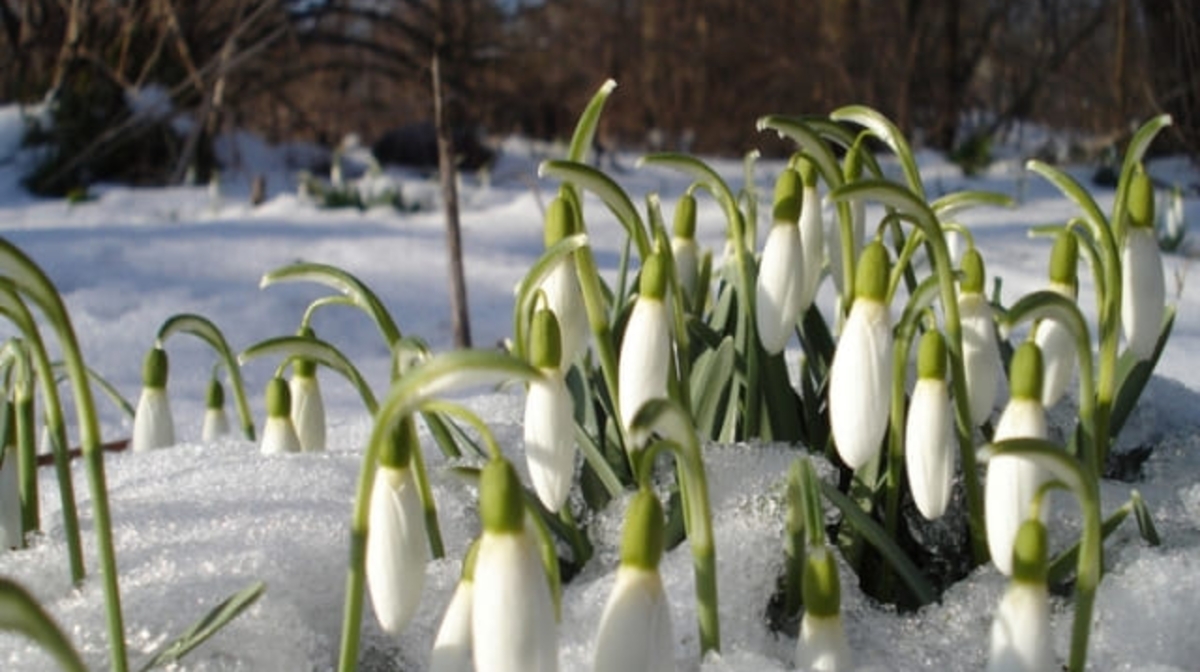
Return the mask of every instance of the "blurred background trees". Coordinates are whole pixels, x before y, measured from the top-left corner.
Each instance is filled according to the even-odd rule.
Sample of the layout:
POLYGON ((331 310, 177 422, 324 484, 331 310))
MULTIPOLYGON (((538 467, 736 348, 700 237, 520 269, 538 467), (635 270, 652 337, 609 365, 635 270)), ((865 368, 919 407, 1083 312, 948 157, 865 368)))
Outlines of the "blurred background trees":
POLYGON ((122 0, 0 0, 0 100, 34 102, 55 90, 61 99, 116 100, 100 128, 72 153, 98 153, 143 130, 119 103, 122 92, 155 85, 189 121, 182 141, 160 148, 153 160, 170 165, 167 178, 179 180, 185 167, 202 166, 207 138, 234 127, 257 131, 272 140, 309 139, 331 146, 352 131, 371 143, 391 129, 432 119, 431 58, 438 35, 446 115, 455 127, 479 126, 492 134, 518 133, 544 139, 564 138, 591 92, 608 76, 621 83, 605 115, 601 141, 608 146, 736 154, 773 141, 752 131, 755 119, 766 113, 820 114, 853 101, 878 107, 924 145, 949 151, 1009 130, 1015 120, 1033 120, 1118 144, 1137 122, 1162 111, 1174 114, 1173 149, 1197 154, 1200 144, 1200 3, 1185 0, 525 0, 122 0))

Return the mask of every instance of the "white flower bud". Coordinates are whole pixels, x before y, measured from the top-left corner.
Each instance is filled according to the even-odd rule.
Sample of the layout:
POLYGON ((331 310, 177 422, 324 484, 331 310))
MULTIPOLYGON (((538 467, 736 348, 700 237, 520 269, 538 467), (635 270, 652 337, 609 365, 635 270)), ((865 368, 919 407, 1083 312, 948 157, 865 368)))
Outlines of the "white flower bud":
POLYGON ((394 635, 402 631, 411 619, 419 604, 425 581, 426 566, 429 556, 423 512, 414 476, 410 468, 398 468, 381 465, 376 474, 371 494, 368 523, 369 527, 366 554, 366 575, 368 591, 376 615, 383 630, 394 635))

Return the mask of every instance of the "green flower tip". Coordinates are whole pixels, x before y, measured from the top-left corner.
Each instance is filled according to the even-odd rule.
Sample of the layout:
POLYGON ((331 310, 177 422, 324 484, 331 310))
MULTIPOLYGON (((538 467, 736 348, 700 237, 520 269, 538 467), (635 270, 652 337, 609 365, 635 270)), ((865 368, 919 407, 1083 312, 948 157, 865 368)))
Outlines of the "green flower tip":
POLYGON ((963 277, 960 283, 961 291, 965 293, 982 293, 984 289, 985 277, 985 268, 982 255, 976 248, 972 247, 965 251, 962 259, 961 266, 963 277))
MULTIPOLYGON (((310 378, 315 376, 317 366, 315 361, 305 358, 298 358, 293 361, 293 374, 299 377, 308 377, 310 378)), ((310 326, 305 326, 298 329, 297 336, 308 339, 315 339, 315 333, 310 326)))
POLYGON ((690 194, 686 193, 678 200, 674 216, 673 232, 675 237, 684 240, 690 240, 694 238, 696 225, 696 199, 690 194))
POLYGON ((1018 347, 1013 356, 1011 364, 1010 377, 1013 399, 1032 399, 1036 400, 1041 398, 1044 372, 1042 351, 1038 345, 1032 341, 1026 341, 1018 347))
POLYGON ((206 408, 216 410, 223 408, 225 401, 225 395, 223 386, 218 379, 214 377, 210 381, 207 391, 206 400, 206 408))
POLYGON ((266 401, 266 406, 268 417, 288 417, 290 413, 291 401, 288 383, 283 378, 275 377, 268 382, 265 393, 266 401))
POLYGON ((794 224, 798 222, 802 203, 802 182, 799 173, 790 168, 784 170, 777 179, 775 186, 774 196, 773 219, 775 223, 794 224))
POLYGON ((802 580, 802 596, 806 614, 816 617, 836 617, 840 611, 840 582, 835 558, 823 545, 811 550, 806 559, 802 580))
POLYGON ((1017 533, 1013 548, 1013 580, 1028 583, 1045 584, 1048 576, 1048 537, 1045 525, 1036 518, 1031 518, 1022 523, 1017 533))
POLYGON ((918 360, 918 377, 922 379, 929 379, 944 380, 946 374, 947 352, 944 338, 938 330, 930 330, 922 336, 919 347, 918 360))
POLYGON ((1154 227, 1154 188, 1150 178, 1139 165, 1130 183, 1128 202, 1129 223, 1131 227, 1144 228, 1154 227))
POLYGON ((492 459, 482 470, 480 484, 480 506, 483 529, 486 533, 499 534, 517 534, 524 530, 524 495, 522 486, 515 470, 509 462, 501 458, 492 459))
POLYGON ((164 389, 167 383, 168 371, 168 356, 164 349, 156 347, 148 351, 143 362, 142 377, 144 387, 164 389))
POLYGON ((798 172, 805 187, 810 188, 816 187, 817 183, 817 173, 815 165, 807 156, 802 155, 795 161, 795 168, 798 172))
POLYGON ((649 489, 643 488, 634 495, 627 511, 623 531, 620 555, 622 565, 648 570, 656 570, 663 554, 665 541, 663 508, 657 496, 649 489))
POLYGON ((1050 281, 1073 287, 1076 283, 1079 249, 1079 244, 1076 236, 1068 231, 1063 231, 1057 234, 1051 254, 1050 269, 1050 281))
POLYGON ((410 465, 413 451, 418 449, 419 442, 413 417, 409 416, 394 425, 379 453, 379 462, 381 466, 397 469, 404 469, 410 465))
POLYGON ((570 236, 578 233, 580 229, 578 216, 572 203, 569 199, 559 194, 550 204, 546 212, 544 227, 544 246, 549 247, 570 236))
POLYGON ((846 156, 844 166, 844 176, 848 182, 857 180, 862 176, 863 170, 863 153, 864 151, 860 143, 855 143, 846 156))
POLYGON ((654 252, 647 257, 642 268, 639 286, 640 297, 661 300, 665 297, 667 282, 667 270, 664 256, 659 252, 654 252))
POLYGON ((885 299, 889 278, 889 262, 887 252, 882 243, 875 241, 865 247, 861 255, 856 271, 856 298, 868 298, 881 302, 885 299))
POLYGON ((562 356, 561 333, 558 321, 555 315, 551 310, 543 308, 535 312, 532 319, 530 335, 531 363, 539 369, 557 369, 560 365, 562 356))

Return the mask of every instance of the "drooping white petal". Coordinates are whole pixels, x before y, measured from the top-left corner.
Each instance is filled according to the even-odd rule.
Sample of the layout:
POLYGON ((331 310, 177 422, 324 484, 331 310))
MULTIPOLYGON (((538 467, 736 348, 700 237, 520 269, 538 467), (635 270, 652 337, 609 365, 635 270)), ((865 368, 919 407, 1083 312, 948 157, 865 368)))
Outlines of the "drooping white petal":
POLYGON ((429 557, 423 512, 412 470, 381 466, 377 472, 371 495, 368 523, 369 529, 366 553, 366 576, 368 590, 376 616, 383 630, 394 635, 400 633, 411 619, 419 604, 425 581, 426 567, 429 557))
POLYGON ((474 572, 472 616, 473 656, 476 672, 556 672, 558 668, 557 643, 557 628, 549 585, 534 542, 526 531, 516 534, 496 534, 485 531, 481 539, 474 572))
POLYGON ((915 385, 910 402, 905 435, 905 460, 911 492, 919 511, 928 519, 938 519, 946 510, 952 490, 955 467, 955 450, 952 425, 953 417, 947 383, 941 379, 921 378, 915 385))
POLYGON ((799 226, 791 224, 774 224, 768 233, 763 249, 756 286, 756 325, 760 341, 767 352, 773 355, 781 352, 792 333, 800 311, 804 290, 803 258, 799 226))
POLYGON ((527 393, 524 416, 524 433, 526 457, 531 479, 538 497, 549 510, 557 513, 566 500, 572 483, 575 469, 576 448, 574 434, 573 401, 561 373, 551 370, 542 370, 547 379, 531 382, 527 393))
POLYGON ((130 449, 135 452, 166 447, 175 444, 174 426, 166 390, 163 388, 143 387, 135 412, 130 449))
POLYGON ((268 416, 264 425, 260 448, 261 454, 270 455, 284 453, 296 453, 301 451, 299 440, 290 417, 268 416))
POLYGON ((594 672, 668 672, 674 670, 673 650, 674 646, 669 606, 659 572, 623 565, 618 570, 615 584, 601 618, 597 636, 594 672))
POLYGON ((838 343, 829 374, 829 409, 831 432, 840 457, 852 470, 861 467, 877 454, 887 426, 891 396, 892 346, 891 326, 887 308, 881 302, 860 298, 854 302, 838 343))
POLYGON ((561 337, 561 353, 562 369, 567 369, 586 348, 589 331, 589 326, 581 288, 573 259, 569 256, 559 261, 543 280, 541 287, 546 297, 546 305, 554 314, 558 321, 561 337))
POLYGON ((1042 405, 1048 409, 1060 400, 1074 377, 1077 365, 1077 359, 1074 338, 1069 330, 1057 319, 1046 319, 1039 322, 1034 333, 1034 342, 1041 348, 1043 355, 1044 369, 1042 395, 1042 405))
POLYGON ((444 615, 435 639, 430 659, 429 672, 472 672, 471 620, 473 597, 473 581, 460 580, 444 615))
POLYGON ((326 421, 324 404, 318 380, 315 376, 294 375, 289 382, 291 401, 291 418, 302 450, 307 452, 324 450, 326 446, 326 421))
POLYGON ((1126 340, 1131 351, 1141 360, 1149 359, 1157 342, 1165 310, 1165 281, 1158 243, 1153 228, 1137 227, 1128 227, 1121 252, 1122 284, 1121 321, 1126 340))
POLYGON ((637 411, 648 400, 666 397, 671 351, 669 320, 665 304, 659 300, 639 298, 634 306, 622 341, 618 369, 619 407, 622 422, 628 430, 637 411))
POLYGON ((801 264, 802 286, 798 307, 797 317, 801 316, 812 304, 816 296, 822 275, 825 244, 824 239, 824 225, 818 190, 815 185, 804 189, 802 207, 798 225, 801 242, 801 249, 803 260, 801 264))
POLYGON ((1014 581, 1008 588, 999 605, 992 628, 988 672, 1052 672, 1058 669, 1053 649, 1050 625, 1048 596, 1046 586, 1042 584, 1014 581))
POLYGON ((0 466, 0 553, 22 546, 22 533, 21 508, 18 459, 16 445, 10 445, 4 449, 3 462, 0 466))
POLYGON ((959 305, 965 378, 972 422, 976 427, 990 418, 995 402, 1002 371, 1002 363, 997 342, 992 309, 982 294, 974 292, 960 294, 959 305))
POLYGON ((676 270, 677 277, 684 294, 689 297, 694 296, 699 273, 699 248, 695 240, 675 237, 671 239, 672 254, 676 270))
POLYGON ((208 408, 205 412, 202 425, 201 437, 202 441, 209 442, 228 435, 231 431, 228 416, 224 408, 208 408))
POLYGON ((847 672, 852 669, 851 654, 845 636, 840 616, 816 617, 807 614, 802 618, 796 651, 796 668, 802 672, 847 672))
MULTIPOLYGON (((1013 544, 1020 525, 1027 517, 1035 494, 1048 478, 1047 474, 1033 462, 1020 457, 1002 455, 991 458, 988 463, 985 487, 985 520, 989 550, 993 563, 1002 574, 1011 575, 1013 544)), ((1047 438, 1047 427, 1044 409, 1038 400, 1016 398, 1010 401, 999 419, 994 436, 995 441, 1016 438, 1047 438)), ((1040 512, 1045 520, 1049 506, 1044 502, 1040 512)))

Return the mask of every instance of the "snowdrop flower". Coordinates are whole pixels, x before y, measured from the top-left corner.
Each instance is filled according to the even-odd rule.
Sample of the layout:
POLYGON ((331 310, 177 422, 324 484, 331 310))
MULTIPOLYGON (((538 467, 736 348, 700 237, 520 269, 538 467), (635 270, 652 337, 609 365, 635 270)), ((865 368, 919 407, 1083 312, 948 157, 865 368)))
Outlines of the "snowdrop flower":
POLYGON ((526 528, 523 490, 514 468, 504 459, 493 459, 482 471, 479 489, 483 531, 475 566, 471 616, 473 655, 476 672, 556 672, 558 668, 557 653, 557 624, 548 580, 534 539, 526 528))
POLYGON ((597 637, 594 672, 668 672, 675 669, 673 655, 674 645, 669 604, 665 594, 659 568, 664 546, 664 516, 660 502, 650 489, 642 489, 634 497, 629 506, 622 537, 621 558, 614 587, 602 614, 597 637))
MULTIPOLYGON (((18 456, 16 444, 5 441, 6 445, 0 447, 0 555, 9 549, 23 547, 18 456)), ((8 405, 9 427, 8 432, 13 433, 13 407, 8 405)))
MULTIPOLYGON (((289 384, 291 399, 291 418, 302 450, 307 452, 324 450, 326 446, 326 420, 324 404, 318 380, 316 376, 316 363, 307 359, 296 359, 292 367, 293 375, 289 384)), ((310 328, 303 328, 299 335, 311 338, 314 334, 310 328)))
MULTIPOLYGON (((1078 364, 1074 337, 1068 328, 1055 318, 1038 321, 1034 331, 1034 340, 1042 350, 1044 365, 1044 380, 1041 397, 1043 407, 1049 408, 1059 401, 1073 378, 1078 364)), ((1049 290, 1074 301, 1077 291, 1077 272, 1078 242, 1074 235, 1068 232, 1061 232, 1056 239, 1051 258, 1049 290)))
POLYGON ((444 615, 435 639, 430 659, 430 672, 473 672, 472 660, 471 628, 474 576, 474 568, 478 552, 479 543, 477 541, 469 547, 463 562, 461 576, 444 615))
POLYGON ((824 248, 824 227, 820 197, 818 192, 817 175, 814 165, 806 158, 801 158, 798 163, 798 170, 802 179, 803 187, 798 227, 800 232, 802 258, 801 271, 803 282, 797 317, 802 316, 814 302, 822 276, 824 248))
POLYGON ((622 339, 618 368, 618 386, 620 419, 628 431, 636 413, 644 403, 652 399, 668 397, 667 387, 671 354, 670 315, 665 300, 667 282, 665 265, 661 253, 652 253, 646 258, 641 274, 638 297, 634 305, 622 339))
POLYGON ((148 352, 143 363, 143 386, 135 413, 130 448, 135 452, 166 447, 175 444, 174 425, 166 390, 168 370, 168 359, 166 351, 156 346, 148 352))
MULTIPOLYGON (((985 486, 985 521, 988 545, 992 561, 1000 572, 1006 575, 1012 575, 1013 544, 1019 527, 1029 516, 1035 496, 1049 477, 1036 464, 1025 458, 1007 455, 999 455, 989 460, 985 486)), ((1026 340, 1014 353, 1011 366, 1012 396, 997 424, 994 435, 994 441, 1018 438, 1047 438, 1047 427, 1044 408, 1041 403, 1041 391, 1043 379, 1043 364, 1041 351, 1035 343, 1026 340)), ((1041 515, 1045 517, 1048 506, 1040 506, 1041 515)))
POLYGON ((1013 551, 1013 578, 998 607, 992 629, 987 672, 1051 672, 1058 669, 1053 650, 1047 584, 1047 535, 1045 527, 1040 520, 1032 519, 1024 522, 1018 532, 1013 551))
MULTIPOLYGON (((554 313, 559 323, 562 345, 562 368, 567 369, 586 348, 589 331, 589 324, 573 253, 562 258, 548 274, 541 284, 548 308, 554 313)), ((547 248, 582 230, 578 213, 570 200, 560 195, 551 202, 546 213, 544 227, 544 240, 547 248)))
MULTIPOLYGON (((696 216, 696 200, 691 194, 685 193, 680 199, 676 207, 671 245, 677 279, 684 295, 690 299, 694 297, 698 280, 700 261, 699 248, 695 240, 696 216)), ((699 308, 693 305, 693 309, 699 308)))
POLYGON ((905 460, 911 492, 919 510, 925 518, 932 520, 940 517, 945 512, 951 495, 955 466, 955 453, 952 435, 953 414, 946 377, 946 345, 940 332, 932 330, 922 336, 918 358, 918 380, 912 393, 907 419, 905 438, 905 460))
POLYGON ((382 629, 393 636, 400 633, 410 621, 419 604, 425 581, 425 573, 429 555, 423 511, 411 465, 412 450, 417 449, 415 434, 407 422, 394 431, 392 439, 381 454, 371 493, 366 554, 366 581, 374 611, 382 629))
POLYGON ((983 294, 985 275, 982 255, 973 246, 964 253, 961 268, 964 275, 961 281, 958 303, 962 336, 963 361, 965 372, 965 383, 973 426, 978 426, 990 418, 995 402, 1001 375, 1002 365, 996 334, 992 307, 983 294))
POLYGON ((835 351, 829 374, 829 411, 831 431, 839 455, 848 468, 858 469, 877 455, 888 423, 891 394, 892 352, 892 334, 888 307, 884 303, 889 271, 887 253, 881 242, 874 242, 866 247, 859 261, 855 279, 856 295, 835 351))
POLYGON ((266 390, 267 419, 264 426, 260 449, 263 455, 300 452, 300 443, 290 416, 291 408, 291 401, 288 383, 282 378, 276 377, 269 380, 266 390))
POLYGON ((206 397, 206 408, 203 420, 201 437, 202 441, 211 442, 230 433, 230 425, 227 413, 225 409, 225 396, 222 384, 214 377, 210 381, 206 397))
POLYGON ((542 309, 534 313, 530 334, 531 361, 545 376, 528 384, 524 415, 524 442, 528 468, 535 491, 543 504, 552 512, 558 512, 566 501, 574 476, 576 452, 574 433, 573 399, 566 385, 564 374, 560 368, 561 344, 557 319, 550 310, 542 309))
POLYGON ((783 171, 776 182, 772 225, 767 235, 762 254, 756 284, 756 326, 760 342, 769 354, 778 354, 782 351, 792 332, 800 313, 804 290, 803 258, 801 236, 798 221, 801 209, 801 178, 797 172, 789 168, 783 171))
POLYGON ((1157 343, 1165 310, 1165 283, 1160 251, 1154 228, 1153 187, 1148 176, 1140 169, 1132 180, 1129 195, 1129 218, 1121 246, 1122 285, 1121 302, 1121 322, 1129 349, 1141 361, 1151 357, 1157 343))
POLYGON ((796 650, 796 666, 799 670, 815 672, 847 672, 852 669, 851 656, 840 616, 840 585, 835 558, 826 546, 819 546, 810 550, 806 559, 802 582, 802 593, 804 608, 796 650))

